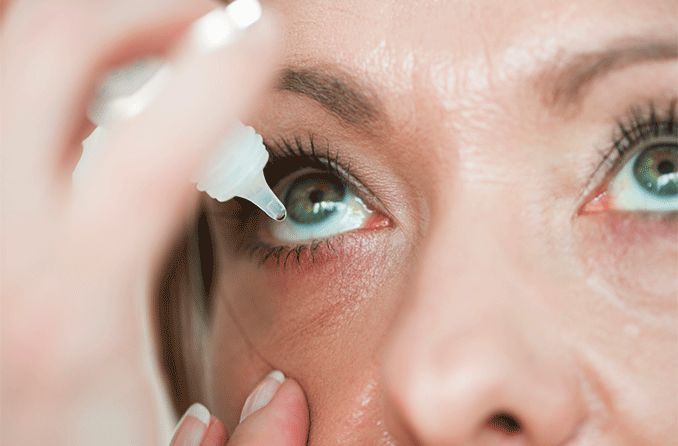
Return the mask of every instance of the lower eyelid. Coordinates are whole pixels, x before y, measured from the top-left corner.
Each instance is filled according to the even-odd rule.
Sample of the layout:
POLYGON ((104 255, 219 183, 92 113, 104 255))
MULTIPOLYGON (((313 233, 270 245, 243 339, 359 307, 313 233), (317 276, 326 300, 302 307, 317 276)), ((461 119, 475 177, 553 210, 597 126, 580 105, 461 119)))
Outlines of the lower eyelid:
POLYGON ((293 248, 300 245, 310 245, 315 242, 320 242, 326 240, 332 240, 344 236, 356 236, 367 231, 373 231, 388 228, 393 226, 392 219, 374 210, 359 228, 354 229, 347 231, 334 234, 324 238, 318 238, 310 240, 297 242, 287 242, 287 244, 281 244, 271 233, 270 229, 271 225, 281 224, 277 222, 266 221, 258 232, 259 239, 265 244, 269 246, 285 246, 293 248))
POLYGON ((616 240, 616 245, 625 246, 636 244, 645 245, 664 240, 675 243, 678 239, 678 212, 664 213, 625 211, 612 211, 588 215, 579 224, 588 226, 595 225, 595 229, 607 240, 616 240))
POLYGON ((366 224, 359 230, 371 230, 387 228, 393 226, 393 222, 392 219, 378 212, 374 212, 366 222, 366 224))
POLYGON ((392 228, 392 222, 388 217, 375 213, 364 227, 323 239, 313 240, 295 245, 280 245, 270 244, 265 241, 256 240, 243 245, 243 250, 262 266, 282 267, 283 269, 293 266, 305 268, 314 265, 320 266, 328 262, 338 259, 344 255, 366 247, 365 239, 371 239, 374 233, 384 229, 392 228))
POLYGON ((315 240, 308 243, 294 246, 269 246, 262 244, 256 244, 247 248, 249 255, 263 267, 272 266, 285 269, 291 266, 301 267, 309 264, 314 264, 319 261, 329 259, 336 255, 336 250, 334 246, 339 240, 326 239, 322 240, 315 240))

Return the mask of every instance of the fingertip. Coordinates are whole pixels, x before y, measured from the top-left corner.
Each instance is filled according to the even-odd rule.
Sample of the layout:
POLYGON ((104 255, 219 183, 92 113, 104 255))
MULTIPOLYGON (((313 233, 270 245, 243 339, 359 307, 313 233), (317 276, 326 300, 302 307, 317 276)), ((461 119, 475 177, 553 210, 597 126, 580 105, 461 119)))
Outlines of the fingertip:
POLYGON ((283 383, 267 408, 269 413, 268 418, 271 428, 275 430, 281 441, 280 445, 290 446, 305 445, 307 439, 309 427, 309 410, 307 401, 304 393, 300 385, 293 379, 288 378, 283 383))
POLYGON ((302 427, 306 428, 308 426, 309 416, 308 404, 304 393, 300 385, 293 379, 287 378, 281 386, 271 403, 272 408, 277 411, 292 419, 302 427))
POLYGON ((223 446, 228 439, 228 436, 224 425, 217 417, 211 416, 210 423, 208 429, 200 446, 223 446))
POLYGON ((178 423, 170 444, 173 446, 190 446, 199 445, 204 438, 210 422, 211 416, 208 409, 200 403, 195 403, 188 408, 178 423))
POLYGON ((242 446, 252 444, 275 444, 279 446, 301 446, 306 445, 309 428, 309 410, 305 395, 301 387, 295 380, 287 378, 280 386, 273 398, 266 406, 247 417, 235 430, 229 444, 235 446, 242 446))

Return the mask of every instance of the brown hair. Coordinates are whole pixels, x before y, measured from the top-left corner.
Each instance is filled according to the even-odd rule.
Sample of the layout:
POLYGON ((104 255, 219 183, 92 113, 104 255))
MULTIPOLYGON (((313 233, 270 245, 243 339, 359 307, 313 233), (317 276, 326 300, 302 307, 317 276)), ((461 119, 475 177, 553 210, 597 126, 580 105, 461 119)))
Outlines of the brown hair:
POLYGON ((176 415, 182 413, 194 402, 202 399, 203 389, 202 341, 207 324, 210 290, 214 266, 211 240, 204 212, 200 210, 197 216, 184 234, 173 246, 168 253, 166 264, 160 271, 154 286, 151 300, 153 325, 160 368, 176 415))

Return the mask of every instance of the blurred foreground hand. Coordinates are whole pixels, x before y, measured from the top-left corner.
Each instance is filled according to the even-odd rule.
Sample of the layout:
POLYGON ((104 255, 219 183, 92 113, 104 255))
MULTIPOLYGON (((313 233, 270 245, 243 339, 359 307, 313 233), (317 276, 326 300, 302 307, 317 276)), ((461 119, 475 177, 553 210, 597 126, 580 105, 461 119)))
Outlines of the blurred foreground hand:
MULTIPOLYGON (((265 16, 232 43, 205 51, 179 41, 189 24, 216 5, 194 0, 14 0, 0 9, 2 23, 0 144, 2 149, 1 270, 1 404, 0 443, 7 445, 154 445, 161 440, 151 379, 144 365, 143 304, 135 292, 141 272, 156 268, 174 233, 190 210, 196 194, 189 180, 200 167, 212 148, 270 80, 275 51, 271 21, 265 16), (114 127, 102 157, 91 164, 74 189, 70 176, 81 151, 80 142, 90 129, 85 111, 103 74, 113 67, 148 54, 161 54, 173 61, 173 75, 161 93, 145 112, 114 127)), ((291 379, 287 387, 299 405, 306 405, 301 391, 291 379)), ((225 442, 225 434, 212 438, 225 442)))

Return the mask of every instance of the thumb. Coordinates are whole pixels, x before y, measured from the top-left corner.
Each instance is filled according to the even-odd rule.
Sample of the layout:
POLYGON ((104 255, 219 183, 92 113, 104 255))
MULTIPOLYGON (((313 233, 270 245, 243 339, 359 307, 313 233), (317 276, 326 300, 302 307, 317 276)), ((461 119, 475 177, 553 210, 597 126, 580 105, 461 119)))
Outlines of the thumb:
POLYGON ((240 423, 234 432, 227 446, 253 446, 266 445, 289 446, 305 446, 307 441, 309 425, 309 415, 307 402, 304 394, 298 383, 290 378, 286 379, 282 372, 274 371, 269 374, 255 389, 248 398, 244 406, 240 423))

